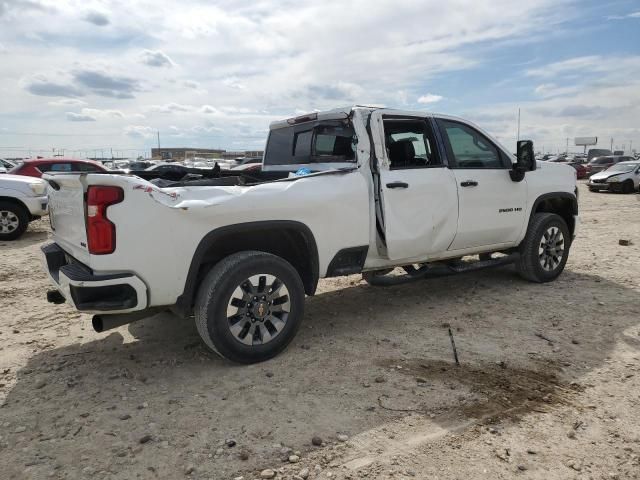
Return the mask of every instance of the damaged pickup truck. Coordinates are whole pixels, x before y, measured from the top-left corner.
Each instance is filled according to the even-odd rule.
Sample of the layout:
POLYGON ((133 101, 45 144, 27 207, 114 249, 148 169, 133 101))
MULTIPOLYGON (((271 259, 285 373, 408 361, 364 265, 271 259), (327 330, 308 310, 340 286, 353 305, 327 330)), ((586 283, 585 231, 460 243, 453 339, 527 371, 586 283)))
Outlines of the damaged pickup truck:
POLYGON ((517 157, 473 123, 449 116, 365 107, 355 107, 302 116, 271 124, 262 170, 257 177, 223 175, 191 181, 166 182, 156 185, 135 176, 90 173, 45 175, 49 183, 50 215, 54 242, 42 247, 46 271, 56 288, 47 295, 51 302, 67 301, 80 311, 94 313, 93 326, 101 332, 168 309, 185 318, 193 317, 205 345, 225 358, 242 363, 261 362, 278 354, 292 341, 303 319, 305 295, 313 295, 319 279, 361 273, 370 284, 383 285, 511 263, 526 281, 551 282, 563 271, 579 221, 575 169, 566 165, 535 162, 532 142, 519 141, 517 157), (396 267, 403 267, 405 275, 389 274, 396 267))

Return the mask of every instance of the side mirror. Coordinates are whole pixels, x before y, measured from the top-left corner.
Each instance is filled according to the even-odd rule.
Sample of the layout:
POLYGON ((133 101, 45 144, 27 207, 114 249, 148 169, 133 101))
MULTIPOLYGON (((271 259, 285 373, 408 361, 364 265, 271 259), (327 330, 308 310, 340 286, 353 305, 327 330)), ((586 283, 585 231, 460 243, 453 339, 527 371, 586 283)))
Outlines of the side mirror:
POLYGON ((533 142, 529 140, 525 140, 523 141, 518 141, 517 146, 517 161, 513 166, 513 168, 510 174, 513 181, 519 182, 523 180, 526 172, 532 171, 536 170, 537 164, 535 159, 535 155, 533 147, 533 142))

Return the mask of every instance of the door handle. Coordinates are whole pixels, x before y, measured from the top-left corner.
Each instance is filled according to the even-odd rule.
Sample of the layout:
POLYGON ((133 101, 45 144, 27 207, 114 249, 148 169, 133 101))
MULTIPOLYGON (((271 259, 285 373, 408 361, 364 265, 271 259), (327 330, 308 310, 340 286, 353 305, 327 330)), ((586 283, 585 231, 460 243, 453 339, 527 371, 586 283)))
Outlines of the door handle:
POLYGON ((466 180, 468 181, 464 181, 459 184, 463 187, 473 187, 478 186, 478 182, 473 180, 466 180))
POLYGON ((387 182, 386 187, 391 189, 402 188, 408 188, 409 186, 409 184, 404 182, 400 182, 398 181, 396 182, 388 183, 387 182))

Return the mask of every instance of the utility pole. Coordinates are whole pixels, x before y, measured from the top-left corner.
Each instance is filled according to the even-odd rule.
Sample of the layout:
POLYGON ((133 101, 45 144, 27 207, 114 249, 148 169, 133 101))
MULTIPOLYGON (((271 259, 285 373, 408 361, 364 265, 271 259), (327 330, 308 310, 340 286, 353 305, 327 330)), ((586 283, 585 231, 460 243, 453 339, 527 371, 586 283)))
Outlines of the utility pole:
POLYGON ((568 154, 569 152, 569 139, 567 136, 566 141, 566 149, 565 153, 568 154))
POLYGON ((613 142, 614 140, 612 136, 610 145, 610 149, 613 153, 613 142))
POLYGON ((160 149, 161 148, 160 143, 160 137, 159 130, 157 130, 157 141, 158 149, 160 149))
POLYGON ((522 109, 518 108, 518 118, 517 135, 517 141, 519 141, 520 137, 520 130, 521 114, 521 110, 522 109))

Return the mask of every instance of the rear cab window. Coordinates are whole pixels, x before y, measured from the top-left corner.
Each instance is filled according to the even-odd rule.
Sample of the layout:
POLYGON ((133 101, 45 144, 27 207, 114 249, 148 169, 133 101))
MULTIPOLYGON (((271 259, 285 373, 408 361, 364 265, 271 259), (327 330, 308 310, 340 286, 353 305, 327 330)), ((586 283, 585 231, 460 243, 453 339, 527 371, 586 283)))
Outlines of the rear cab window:
POLYGON ((350 166, 356 163, 356 154, 355 149, 356 135, 349 119, 343 120, 325 120, 272 129, 270 132, 264 159, 264 169, 279 170, 294 170, 303 167, 313 170, 326 170, 328 164, 336 164, 328 168, 341 168, 350 166))

